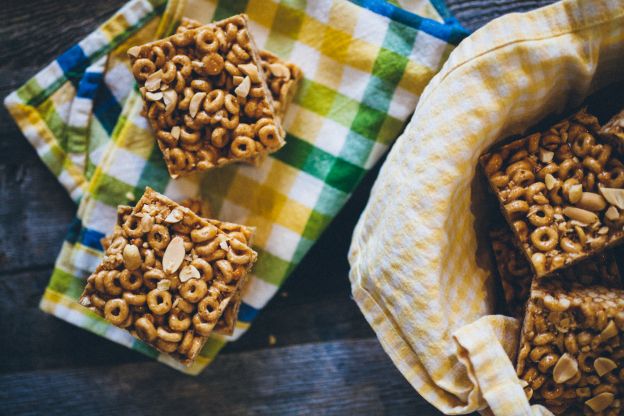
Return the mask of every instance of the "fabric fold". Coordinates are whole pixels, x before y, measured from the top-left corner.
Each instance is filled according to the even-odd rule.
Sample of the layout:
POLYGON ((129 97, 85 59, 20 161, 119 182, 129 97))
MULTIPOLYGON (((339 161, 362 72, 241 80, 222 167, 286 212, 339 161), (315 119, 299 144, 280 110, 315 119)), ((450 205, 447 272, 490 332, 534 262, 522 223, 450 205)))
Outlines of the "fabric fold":
MULTIPOLYGON (((34 78, 48 80, 44 87, 31 81, 4 101, 34 147, 79 203, 77 220, 68 233, 40 308, 75 325, 150 356, 187 373, 196 374, 211 362, 226 342, 242 335, 334 218, 363 177, 396 139, 415 107, 422 90, 466 31, 453 19, 434 20, 437 10, 426 0, 411 1, 416 10, 426 10, 433 15, 423 17, 382 1, 324 0, 304 3, 255 0, 240 2, 208 0, 133 0, 91 35, 57 59, 60 64, 44 70, 34 78), (242 303, 236 330, 233 338, 211 337, 194 366, 185 368, 79 306, 76 301, 88 276, 102 257, 100 239, 112 230, 117 204, 132 205, 147 185, 176 200, 199 195, 210 202, 217 218, 256 226, 255 246, 259 259, 242 303), (171 181, 145 119, 141 114, 142 102, 134 87, 125 53, 128 48, 172 33, 182 16, 190 16, 205 22, 247 12, 257 45, 301 65, 305 77, 286 115, 287 145, 258 167, 238 165, 171 181), (47 143, 29 132, 36 120, 42 132, 52 126, 39 105, 32 102, 34 96, 52 112, 74 107, 78 133, 69 140, 63 129, 46 133, 47 143), (92 93, 88 76, 106 56, 103 79, 91 100, 91 113, 77 111, 87 108, 73 85, 92 93), (53 157, 47 157, 47 146, 54 146, 53 157)), ((70 123, 64 117, 62 127, 70 123)))
POLYGON ((490 259, 477 237, 486 234, 481 195, 485 192, 474 178, 478 156, 496 140, 526 131, 544 118, 572 110, 590 94, 605 86, 623 80, 621 68, 624 63, 624 6, 621 1, 603 0, 589 4, 579 1, 564 1, 528 13, 507 15, 492 21, 462 42, 425 89, 410 123, 392 148, 375 184, 367 206, 355 229, 349 258, 352 269, 350 275, 355 300, 395 364, 421 395, 445 413, 462 414, 479 410, 499 415, 539 413, 546 410, 536 407, 530 408, 511 365, 519 333, 519 324, 509 318, 492 315, 494 303, 490 259))

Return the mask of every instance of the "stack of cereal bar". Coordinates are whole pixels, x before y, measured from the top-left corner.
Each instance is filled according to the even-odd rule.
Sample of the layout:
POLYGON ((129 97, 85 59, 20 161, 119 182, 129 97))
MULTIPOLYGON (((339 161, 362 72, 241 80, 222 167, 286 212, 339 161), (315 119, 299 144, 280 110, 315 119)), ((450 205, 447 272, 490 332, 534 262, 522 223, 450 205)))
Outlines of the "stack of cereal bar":
POLYGON ((139 85, 144 102, 144 110, 162 151, 170 174, 173 178, 195 171, 202 171, 234 162, 258 163, 266 154, 276 151, 285 144, 281 118, 301 76, 299 68, 256 48, 245 15, 237 15, 218 22, 205 25, 186 19, 175 34, 167 38, 129 49, 133 74, 139 85))
POLYGON ((620 333, 624 328, 624 292, 615 259, 610 249, 624 240, 624 166, 622 160, 624 113, 618 115, 601 129, 598 119, 582 110, 572 116, 546 130, 498 147, 481 157, 481 163, 508 225, 494 229, 490 235, 509 310, 513 316, 524 319, 517 365, 518 375, 524 380, 528 397, 535 402, 545 405, 556 414, 621 414, 624 389, 624 350, 620 333))

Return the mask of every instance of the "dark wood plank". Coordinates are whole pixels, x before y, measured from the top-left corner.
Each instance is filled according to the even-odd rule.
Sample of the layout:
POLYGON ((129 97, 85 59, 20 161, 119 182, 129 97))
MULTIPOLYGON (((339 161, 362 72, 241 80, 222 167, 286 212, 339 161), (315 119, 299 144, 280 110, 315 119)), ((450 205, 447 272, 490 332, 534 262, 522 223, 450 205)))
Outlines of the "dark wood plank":
POLYGON ((224 355, 198 378, 188 377, 155 362, 114 366, 30 372, 0 376, 0 414, 13 415, 35 414, 36 409, 46 409, 45 415, 87 414, 92 415, 135 414, 139 415, 178 414, 270 415, 281 414, 303 415, 346 414, 379 415, 435 415, 440 414, 415 394, 410 386, 398 373, 375 339, 333 342, 224 355))
POLYGON ((553 3, 556 0, 445 0, 449 9, 453 14, 462 24, 466 28, 473 31, 479 28, 491 20, 505 14, 516 12, 523 12, 531 10, 553 3))

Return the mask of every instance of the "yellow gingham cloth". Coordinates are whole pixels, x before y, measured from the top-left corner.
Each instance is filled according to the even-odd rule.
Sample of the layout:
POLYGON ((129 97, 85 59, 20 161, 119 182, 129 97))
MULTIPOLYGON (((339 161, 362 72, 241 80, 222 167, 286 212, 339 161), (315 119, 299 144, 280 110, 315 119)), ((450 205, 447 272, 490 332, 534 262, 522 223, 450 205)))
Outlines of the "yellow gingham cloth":
POLYGON ((355 300, 376 332, 383 347, 406 378, 423 397, 447 414, 461 414, 480 410, 497 415, 550 414, 543 407, 529 405, 513 367, 521 324, 515 319, 492 314, 494 304, 491 269, 478 262, 485 256, 478 254, 473 201, 485 190, 471 188, 479 155, 497 139, 521 133, 548 115, 571 110, 597 89, 624 78, 624 2, 620 0, 580 1, 562 1, 530 13, 508 15, 493 21, 462 42, 425 90, 409 125, 393 147, 374 187, 368 205, 355 230, 350 255, 352 288, 355 300))

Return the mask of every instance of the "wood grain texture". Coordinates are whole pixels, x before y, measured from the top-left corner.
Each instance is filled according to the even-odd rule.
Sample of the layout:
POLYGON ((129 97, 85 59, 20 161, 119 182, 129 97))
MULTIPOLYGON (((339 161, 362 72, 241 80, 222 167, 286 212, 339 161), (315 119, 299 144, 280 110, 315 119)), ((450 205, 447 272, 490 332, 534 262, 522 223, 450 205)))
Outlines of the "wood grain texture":
POLYGON ((517 12, 524 12, 548 5, 554 2, 554 0, 446 0, 447 6, 452 13, 461 23, 466 28, 473 31, 481 27, 491 20, 505 14, 517 12))
MULTIPOLYGON (((413 391, 383 352, 369 327, 351 298, 346 256, 353 228, 365 204, 377 170, 369 174, 347 205, 276 296, 259 316, 251 330, 238 342, 227 347, 212 366, 198 378, 184 376, 129 350, 45 314, 38 309, 38 303, 67 228, 76 211, 74 205, 2 108, 0 112, 0 294, 0 393, 0 414, 121 414, 204 413, 241 414, 404 414, 430 415, 439 414, 413 391), (269 335, 276 336, 276 347, 269 347, 269 335)), ((123 4, 125 0, 90 1, 76 0, 4 0, 0 9, 0 97, 7 95, 71 45, 81 39, 123 4)), ((467 28, 475 29, 500 14, 531 9, 550 1, 508 0, 448 0, 449 7, 467 28)))
POLYGON ((403 379, 374 339, 320 343, 249 352, 223 356, 197 378, 192 378, 153 362, 147 363, 29 372, 0 376, 0 414, 13 415, 33 414, 33 409, 46 408, 46 415, 84 414, 93 415, 129 414, 140 415, 175 414, 266 415, 286 414, 293 415, 381 415, 426 415, 437 414, 433 408, 413 393, 411 386, 403 379))

